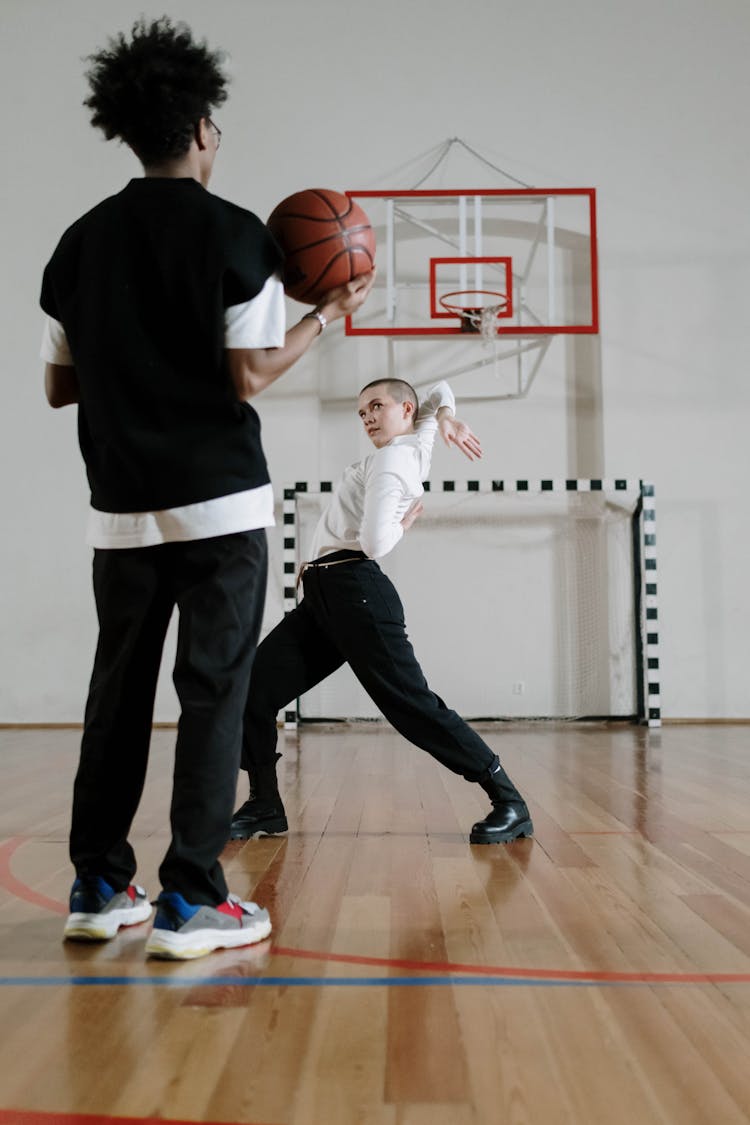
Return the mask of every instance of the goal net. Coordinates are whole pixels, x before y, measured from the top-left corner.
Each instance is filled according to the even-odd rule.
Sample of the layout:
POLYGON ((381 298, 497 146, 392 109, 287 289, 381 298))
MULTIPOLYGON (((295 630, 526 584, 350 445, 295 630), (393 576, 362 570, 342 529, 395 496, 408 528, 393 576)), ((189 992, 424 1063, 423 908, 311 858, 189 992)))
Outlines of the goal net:
MULTIPOLYGON (((642 717, 642 617, 640 542, 641 489, 638 481, 604 482, 513 482, 512 490, 498 482, 438 483, 425 495, 425 511, 395 550, 380 563, 401 594, 409 635, 431 688, 466 719, 618 719, 642 717)), ((300 720, 377 719, 380 713, 346 666, 299 700, 300 720)), ((294 550, 297 561, 308 558, 312 534, 330 494, 311 490, 294 492, 294 550)))

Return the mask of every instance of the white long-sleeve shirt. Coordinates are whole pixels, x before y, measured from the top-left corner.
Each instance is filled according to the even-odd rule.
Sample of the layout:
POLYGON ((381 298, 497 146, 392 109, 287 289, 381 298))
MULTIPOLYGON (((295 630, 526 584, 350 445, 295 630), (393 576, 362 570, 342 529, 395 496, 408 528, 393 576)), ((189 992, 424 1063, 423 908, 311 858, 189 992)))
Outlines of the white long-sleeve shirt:
POLYGON ((310 554, 311 560, 340 549, 360 550, 373 559, 382 558, 394 548, 404 534, 401 521, 411 505, 423 495, 422 481, 429 475, 432 451, 437 430, 437 412, 443 406, 455 408, 454 396, 447 382, 439 382, 419 404, 418 419, 413 433, 396 436, 386 445, 347 468, 335 489, 329 505, 317 525, 310 554))

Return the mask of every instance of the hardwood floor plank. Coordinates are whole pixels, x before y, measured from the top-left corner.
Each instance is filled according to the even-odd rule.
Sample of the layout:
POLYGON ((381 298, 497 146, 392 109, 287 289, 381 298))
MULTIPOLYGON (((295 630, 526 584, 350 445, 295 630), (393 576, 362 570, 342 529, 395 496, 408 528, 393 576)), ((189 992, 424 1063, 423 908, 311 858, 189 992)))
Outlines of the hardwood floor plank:
MULTIPOLYGON (((388 989, 387 1065, 385 1087, 385 1102, 465 1102, 468 1096, 466 1065, 453 994, 450 988, 413 987, 388 989)), ((392 852, 391 914, 392 918, 391 957, 411 960, 446 961, 447 952, 434 881, 431 856, 427 839, 410 836, 399 840, 397 849, 392 852)))
POLYGON ((728 901, 716 894, 693 894, 683 896, 683 902, 729 942, 735 949, 744 953, 750 966, 750 910, 728 901))
POLYGON ((661 990, 641 989, 626 990, 613 988, 602 992, 602 999, 625 1034, 629 1051, 637 1063, 666 1121, 690 1125, 703 1125, 707 1122, 721 1121, 723 1125, 746 1125, 747 1116, 690 1040, 682 1022, 661 1001, 661 990))
MULTIPOLYGON (((296 1083, 294 1106, 291 1119, 295 1125, 305 1125, 317 1121, 340 1125, 373 1117, 383 1106, 387 1051, 388 998, 384 989, 332 988, 324 993, 311 1028, 300 1073, 296 1083)), ((382 896, 344 896, 339 913, 334 945, 354 953, 387 956, 390 934, 389 898, 382 896)))

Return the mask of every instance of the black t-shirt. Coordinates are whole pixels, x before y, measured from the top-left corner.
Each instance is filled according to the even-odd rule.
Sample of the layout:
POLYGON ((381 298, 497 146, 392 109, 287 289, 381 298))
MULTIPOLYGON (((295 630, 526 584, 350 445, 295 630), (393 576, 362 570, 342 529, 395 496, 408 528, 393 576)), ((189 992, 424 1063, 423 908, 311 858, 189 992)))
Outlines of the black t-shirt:
POLYGON ((120 193, 103 201, 66 230, 45 270, 40 301, 44 311, 64 325, 79 384, 79 439, 87 470, 93 507, 107 513, 158 510, 204 501, 267 484, 269 479, 261 444, 259 417, 249 404, 239 402, 224 361, 224 310, 253 299, 282 264, 282 254, 269 231, 255 215, 208 192, 194 179, 143 178, 131 181, 120 193))

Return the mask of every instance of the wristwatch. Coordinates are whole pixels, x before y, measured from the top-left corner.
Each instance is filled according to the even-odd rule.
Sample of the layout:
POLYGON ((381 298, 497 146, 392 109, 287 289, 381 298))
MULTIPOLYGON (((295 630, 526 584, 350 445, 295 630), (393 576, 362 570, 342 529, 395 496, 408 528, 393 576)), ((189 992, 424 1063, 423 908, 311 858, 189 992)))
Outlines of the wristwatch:
POLYGON ((327 320, 323 313, 316 309, 302 316, 302 319, 317 319, 320 325, 320 328, 319 335, 327 325, 327 320))

